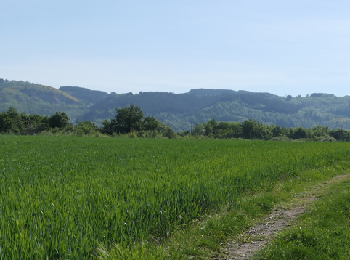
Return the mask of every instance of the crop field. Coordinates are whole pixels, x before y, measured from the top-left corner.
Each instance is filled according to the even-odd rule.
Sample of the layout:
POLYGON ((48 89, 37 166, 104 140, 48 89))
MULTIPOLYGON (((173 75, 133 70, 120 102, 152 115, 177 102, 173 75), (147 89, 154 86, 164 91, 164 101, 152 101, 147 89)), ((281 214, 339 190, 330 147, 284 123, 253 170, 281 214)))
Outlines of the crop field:
POLYGON ((238 196, 243 193, 264 190, 271 190, 278 181, 296 176, 308 169, 327 167, 349 156, 350 148, 347 143, 292 143, 253 141, 215 140, 184 140, 109 138, 90 138, 0 135, 0 259, 92 259, 96 254, 96 250, 101 243, 107 247, 115 243, 126 246, 156 238, 164 238, 170 236, 175 229, 210 211, 214 211, 229 203, 235 203, 238 196))

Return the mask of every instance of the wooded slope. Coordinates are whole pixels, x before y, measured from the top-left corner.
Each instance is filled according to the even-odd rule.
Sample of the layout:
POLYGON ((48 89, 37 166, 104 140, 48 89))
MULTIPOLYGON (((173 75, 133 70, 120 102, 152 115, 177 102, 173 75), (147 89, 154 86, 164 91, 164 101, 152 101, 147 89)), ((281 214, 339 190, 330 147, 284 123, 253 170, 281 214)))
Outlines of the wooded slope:
POLYGON ((18 112, 33 113, 43 115, 50 115, 58 111, 67 113, 71 119, 71 122, 88 120, 99 124, 106 119, 115 117, 115 108, 121 108, 133 104, 141 107, 145 115, 153 116, 173 127, 175 131, 189 130, 197 123, 207 122, 214 118, 218 121, 242 121, 250 119, 254 119, 266 124, 273 124, 288 127, 296 127, 300 126, 308 128, 318 125, 323 125, 332 128, 350 129, 350 96, 336 97, 331 94, 314 93, 306 97, 281 97, 268 93, 260 93, 244 91, 238 91, 223 89, 192 89, 188 93, 178 94, 163 92, 141 92, 137 94, 129 93, 123 94, 109 93, 73 86, 63 86, 59 89, 47 86, 21 81, 11 81, 0 79, 0 112, 4 112, 11 106, 16 108, 18 112))

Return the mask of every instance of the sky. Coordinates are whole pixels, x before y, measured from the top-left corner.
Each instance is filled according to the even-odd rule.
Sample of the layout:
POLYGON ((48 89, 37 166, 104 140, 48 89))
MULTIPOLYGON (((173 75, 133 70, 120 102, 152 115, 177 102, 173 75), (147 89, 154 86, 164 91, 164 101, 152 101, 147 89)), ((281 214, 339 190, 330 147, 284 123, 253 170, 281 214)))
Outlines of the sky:
POLYGON ((300 0, 287 1, 273 0, 179 0, 175 1, 153 0, 146 1, 134 0, 54 0, 0 0, 0 78, 27 81, 55 87, 66 86, 78 86, 101 91, 121 93, 147 91, 184 93, 194 88, 227 89, 272 93, 281 96, 290 95, 294 96, 315 93, 329 93, 341 96, 350 95, 350 1, 300 0))

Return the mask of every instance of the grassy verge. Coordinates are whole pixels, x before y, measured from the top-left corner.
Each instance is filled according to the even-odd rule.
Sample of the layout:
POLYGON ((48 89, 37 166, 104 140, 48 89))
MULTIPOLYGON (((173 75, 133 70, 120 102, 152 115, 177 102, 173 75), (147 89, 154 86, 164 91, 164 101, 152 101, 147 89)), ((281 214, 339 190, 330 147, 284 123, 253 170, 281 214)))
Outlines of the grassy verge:
POLYGON ((285 230, 267 247, 256 255, 254 259, 321 259, 350 259, 350 181, 348 177, 344 182, 332 184, 329 190, 311 208, 309 212, 301 216, 299 221, 289 229, 285 230))
MULTIPOLYGON (((100 251, 102 259, 213 259, 225 258, 225 252, 222 252, 223 245, 229 240, 237 241, 242 239, 241 234, 250 227, 270 213, 275 207, 289 207, 303 196, 307 196, 309 192, 316 193, 318 197, 327 192, 326 188, 318 185, 331 179, 335 176, 347 173, 350 168, 350 164, 344 160, 331 167, 319 169, 312 169, 300 174, 296 177, 279 182, 273 190, 256 193, 247 193, 238 198, 234 203, 228 204, 224 207, 220 211, 196 220, 190 225, 180 227, 169 240, 149 242, 136 246, 127 248, 117 245, 108 253, 101 249, 100 251)), ((273 258, 269 255, 258 259, 287 259, 280 256, 273 258)), ((276 249, 272 249, 265 252, 268 253, 276 249)), ((346 198, 338 198, 341 200, 346 198)))

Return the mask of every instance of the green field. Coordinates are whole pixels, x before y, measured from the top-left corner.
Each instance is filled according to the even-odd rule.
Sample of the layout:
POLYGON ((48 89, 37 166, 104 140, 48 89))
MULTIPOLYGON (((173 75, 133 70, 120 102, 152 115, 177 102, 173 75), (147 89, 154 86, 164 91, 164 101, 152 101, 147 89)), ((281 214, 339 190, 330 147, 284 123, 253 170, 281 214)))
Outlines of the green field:
POLYGON ((228 203, 235 204, 240 196, 244 193, 273 190, 277 182, 295 177, 310 169, 328 167, 349 157, 350 149, 348 143, 291 143, 255 141, 215 140, 190 140, 56 137, 0 135, 0 259, 94 259, 98 246, 103 245, 108 248, 115 243, 126 247, 142 242, 169 237, 179 227, 207 213, 216 211, 228 203))
POLYGON ((267 259, 271 260, 290 259, 310 259, 314 260, 335 259, 339 259, 346 260, 350 259, 350 180, 346 179, 345 181, 332 186, 324 196, 315 203, 307 213, 300 217, 299 221, 289 228, 281 232, 277 238, 269 245, 256 255, 254 259, 259 260, 267 259))

